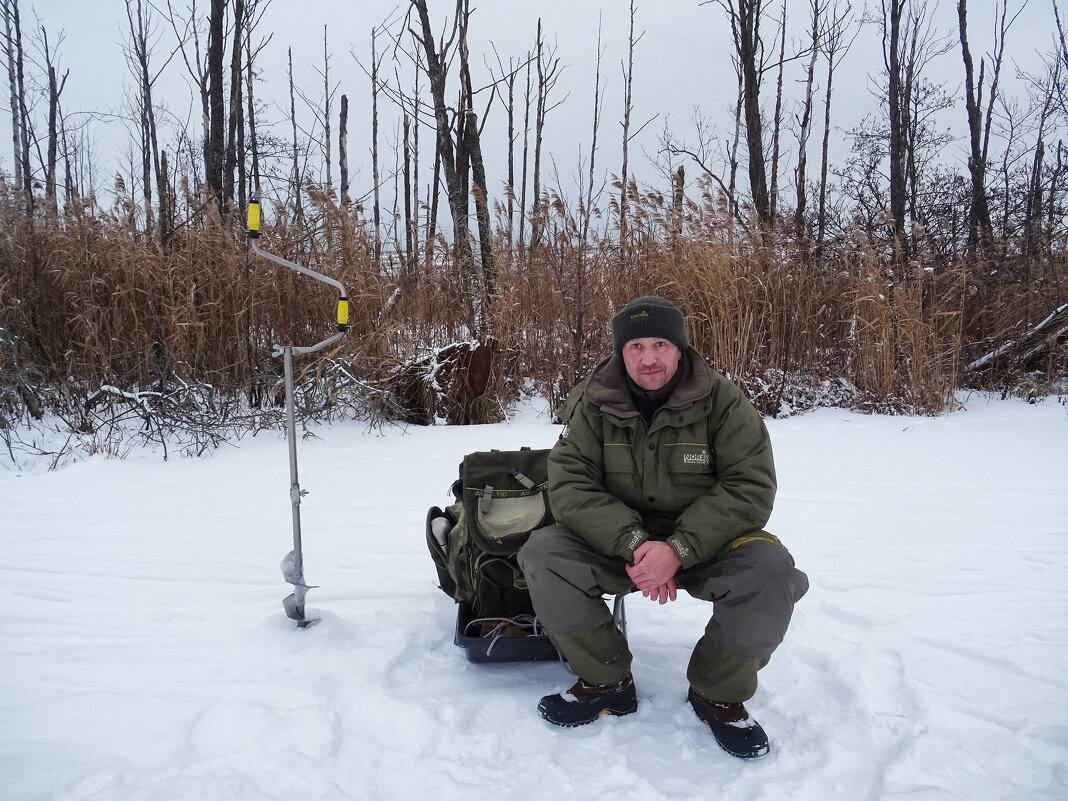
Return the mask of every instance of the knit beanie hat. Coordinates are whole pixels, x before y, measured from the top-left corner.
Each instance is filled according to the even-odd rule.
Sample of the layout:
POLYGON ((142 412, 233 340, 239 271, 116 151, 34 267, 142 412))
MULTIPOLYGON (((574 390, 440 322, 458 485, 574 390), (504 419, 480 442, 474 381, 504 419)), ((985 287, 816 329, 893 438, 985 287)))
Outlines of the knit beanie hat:
POLYGON ((621 353, 626 342, 636 338, 653 337, 665 339, 673 343, 681 350, 686 350, 688 341, 684 319, 680 310, 667 299, 657 296, 644 296, 631 301, 612 319, 613 344, 616 353, 621 353))

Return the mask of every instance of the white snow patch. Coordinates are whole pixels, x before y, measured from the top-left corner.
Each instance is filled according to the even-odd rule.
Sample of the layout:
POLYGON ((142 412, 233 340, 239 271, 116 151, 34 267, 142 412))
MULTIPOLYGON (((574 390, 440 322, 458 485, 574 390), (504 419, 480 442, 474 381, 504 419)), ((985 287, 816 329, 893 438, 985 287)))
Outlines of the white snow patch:
POLYGON ((536 715, 537 699, 573 681, 557 663, 474 665, 452 643, 455 607, 437 588, 422 532, 427 507, 445 502, 462 454, 478 449, 550 446, 559 434, 546 409, 527 407, 503 425, 369 430, 361 423, 332 426, 299 444, 305 577, 312 585, 307 610, 322 622, 302 631, 283 616, 279 559, 292 547, 286 444, 263 434, 198 461, 136 452, 122 462, 95 457, 56 472, 0 473, 0 568, 6 600, 0 622, 0 798, 10 801, 384 799, 560 798, 603 799, 938 799, 1060 801, 1068 784, 1068 422, 1063 406, 968 398, 966 411, 938 418, 870 417, 831 409, 769 423, 777 456, 780 491, 770 529, 782 537, 813 584, 748 707, 772 738, 770 756, 753 765, 724 755, 686 704, 685 663, 710 609, 686 596, 664 608, 633 595, 627 607, 640 707, 636 714, 566 730, 553 728, 536 715))

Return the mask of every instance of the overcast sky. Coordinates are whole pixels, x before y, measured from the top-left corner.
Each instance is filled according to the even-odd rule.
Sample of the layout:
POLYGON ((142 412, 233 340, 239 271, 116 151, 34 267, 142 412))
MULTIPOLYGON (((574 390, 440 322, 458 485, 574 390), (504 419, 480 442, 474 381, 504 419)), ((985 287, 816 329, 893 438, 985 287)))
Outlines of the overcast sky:
MULTIPOLYGON (((629 0, 475 0, 470 34, 474 82, 488 84, 497 56, 519 60, 533 46, 538 18, 563 67, 554 97, 565 102, 547 117, 545 148, 555 162, 565 192, 573 193, 581 159, 589 159, 597 36, 601 23, 603 106, 597 160, 598 174, 619 172, 621 159, 622 63, 626 56, 629 0)), ((730 61, 730 29, 721 7, 698 0, 641 0, 636 3, 635 31, 642 36, 635 53, 634 127, 654 118, 631 149, 631 170, 653 181, 655 175, 644 154, 654 154, 665 123, 680 138, 693 140, 692 112, 697 105, 723 136, 729 135, 736 84, 730 61)), ((259 59, 264 82, 257 90, 273 119, 283 120, 289 107, 285 52, 292 46, 296 84, 311 98, 322 98, 323 28, 329 34, 331 83, 337 86, 334 117, 334 178, 336 182, 336 100, 343 92, 350 97, 350 165, 354 187, 370 185, 370 83, 357 61, 370 64, 370 29, 405 12, 404 0, 273 0, 258 31, 274 35, 259 59)), ((81 113, 123 114, 123 98, 133 84, 120 44, 128 36, 124 0, 20 0, 22 23, 26 38, 39 18, 59 56, 60 72, 70 69, 61 104, 72 123, 86 119, 81 113)), ((882 64, 879 32, 870 25, 863 30, 835 76, 833 161, 845 158, 847 130, 875 107, 870 95, 882 64)), ((1051 48, 1052 0, 1030 0, 1008 38, 1008 57, 1027 69, 1039 69, 1038 52, 1051 48)), ((129 172, 122 155, 132 137, 120 122, 105 116, 90 125, 99 163, 97 174, 106 185, 116 170, 129 172)), ((160 80, 155 99, 196 133, 200 125, 183 62, 176 56, 160 80)), ((959 91, 962 73, 955 0, 930 0, 936 26, 955 46, 933 66, 951 91, 959 91)), ((491 109, 484 141, 490 190, 505 180, 505 108, 499 101, 491 109)), ((969 35, 976 60, 992 47, 994 0, 969 0, 969 35)), ((785 117, 793 117, 804 71, 798 62, 787 72, 785 117)), ((808 0, 788 0, 794 43, 801 45, 808 11, 808 0)), ((162 14, 156 14, 156 68, 172 49, 174 37, 162 14)), ((382 147, 395 141, 398 115, 385 99, 380 101, 382 147)), ((0 121, 0 167, 11 172, 10 113, 0 121)), ((439 30, 455 6, 452 0, 430 0, 431 21, 439 30)), ((822 93, 809 151, 810 164, 818 164, 822 125, 822 93)), ((789 184, 796 153, 796 138, 785 136, 787 171, 779 181, 789 184)), ((947 124, 958 137, 965 131, 963 103, 947 124)), ((1006 66, 1005 91, 1021 94, 1013 79, 1015 66, 1006 66)), ((769 109, 774 99, 775 81, 770 75, 762 92, 769 109)), ((396 64, 410 90, 412 69, 403 59, 396 64)), ((946 157, 964 162, 963 143, 947 150, 946 157)), ((423 134, 425 162, 431 158, 430 135, 423 134)), ((817 84, 823 87, 826 67, 818 65, 817 84)), ((856 0, 854 17, 861 17, 863 0, 856 0)), ((40 133, 44 131, 44 111, 36 116, 40 133)), ((774 25, 768 20, 763 29, 770 40, 774 25)), ((311 115, 297 109, 307 125, 311 115)), ((1010 0, 1010 8, 1018 8, 1022 0, 1010 0)))

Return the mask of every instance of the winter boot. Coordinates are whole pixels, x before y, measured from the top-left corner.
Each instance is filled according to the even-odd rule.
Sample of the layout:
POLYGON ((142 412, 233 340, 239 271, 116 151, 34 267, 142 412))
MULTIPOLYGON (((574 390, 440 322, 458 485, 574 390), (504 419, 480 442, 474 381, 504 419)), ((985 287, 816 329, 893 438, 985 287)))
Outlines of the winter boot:
POLYGON ((747 759, 756 759, 766 756, 770 750, 767 736, 761 726, 747 711, 742 703, 724 703, 711 701, 697 694, 691 686, 688 699, 699 719, 708 725, 719 746, 728 753, 736 757, 747 759))
POLYGON ((633 678, 628 674, 619 683, 611 685, 602 685, 587 683, 580 678, 567 692, 543 697, 537 709, 541 717, 553 724, 566 727, 572 727, 591 723, 601 715, 625 715, 637 711, 637 699, 633 678))

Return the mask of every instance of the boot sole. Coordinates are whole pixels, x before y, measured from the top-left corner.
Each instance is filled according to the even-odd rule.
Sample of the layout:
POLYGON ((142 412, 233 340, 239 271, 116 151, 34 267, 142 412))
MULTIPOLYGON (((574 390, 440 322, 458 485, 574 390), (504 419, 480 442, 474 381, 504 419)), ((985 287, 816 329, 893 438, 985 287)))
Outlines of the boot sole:
POLYGON ((540 717, 553 725, 568 728, 572 728, 591 724, 597 721, 600 717, 607 716, 624 716, 636 712, 637 708, 619 710, 606 707, 597 712, 591 717, 585 719, 574 721, 561 721, 553 719, 545 708, 543 704, 539 704, 538 711, 540 717))

